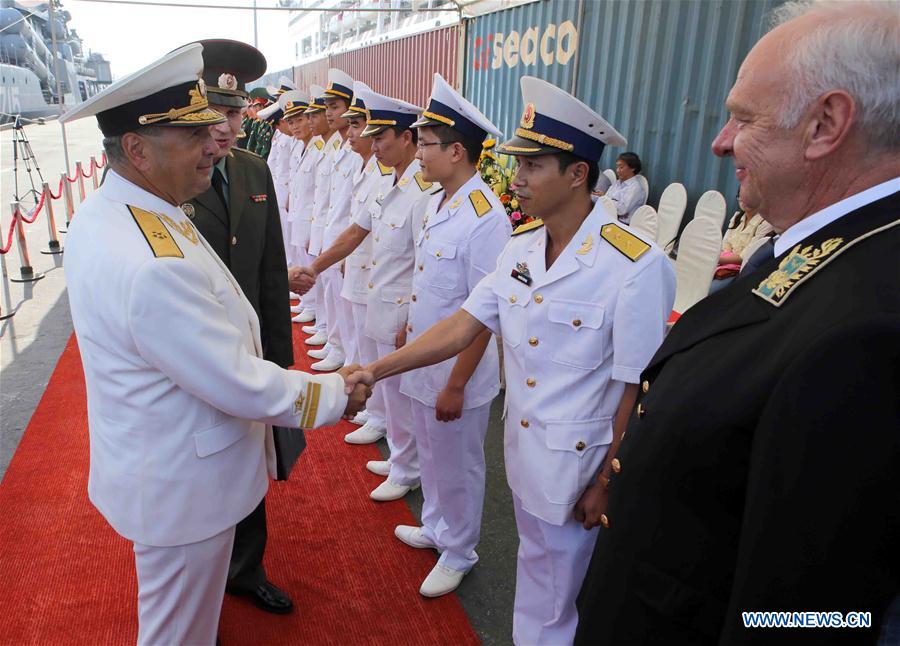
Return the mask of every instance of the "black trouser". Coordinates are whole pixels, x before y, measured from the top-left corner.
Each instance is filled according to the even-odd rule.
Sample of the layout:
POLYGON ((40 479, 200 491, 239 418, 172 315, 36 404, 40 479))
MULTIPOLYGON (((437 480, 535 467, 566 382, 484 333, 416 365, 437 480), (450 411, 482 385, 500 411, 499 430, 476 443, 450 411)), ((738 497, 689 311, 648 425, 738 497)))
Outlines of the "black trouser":
POLYGON ((266 576, 262 561, 267 539, 267 532, 265 506, 265 497, 255 509, 245 518, 236 525, 234 542, 228 574, 227 589, 232 592, 247 593, 254 591, 257 587, 266 581, 266 576))

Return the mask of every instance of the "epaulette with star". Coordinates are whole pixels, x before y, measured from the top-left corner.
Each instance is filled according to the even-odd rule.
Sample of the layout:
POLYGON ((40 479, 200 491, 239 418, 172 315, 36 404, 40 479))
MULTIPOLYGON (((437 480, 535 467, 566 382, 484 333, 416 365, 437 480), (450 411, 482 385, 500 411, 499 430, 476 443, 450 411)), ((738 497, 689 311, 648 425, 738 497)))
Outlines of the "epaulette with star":
POLYGON ((131 205, 126 205, 156 258, 184 258, 184 254, 157 214, 131 205))
POLYGON ((492 206, 481 189, 475 189, 469 195, 469 199, 475 211, 477 217, 480 218, 492 210, 492 206))
POLYGON ((619 225, 610 223, 601 227, 600 236, 617 250, 633 262, 637 261, 640 257, 650 250, 650 245, 634 234, 619 225))
POLYGON ((540 228, 544 226, 543 221, 539 218, 525 224, 521 225, 514 230, 511 235, 514 236, 529 232, 540 228))

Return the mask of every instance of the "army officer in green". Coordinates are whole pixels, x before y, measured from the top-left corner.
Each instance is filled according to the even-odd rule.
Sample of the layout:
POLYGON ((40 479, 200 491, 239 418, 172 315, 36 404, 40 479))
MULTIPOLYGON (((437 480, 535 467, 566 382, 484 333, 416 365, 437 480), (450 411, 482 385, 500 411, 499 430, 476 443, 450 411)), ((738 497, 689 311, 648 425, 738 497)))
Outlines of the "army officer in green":
MULTIPOLYGON (((226 116, 227 121, 210 130, 219 149, 209 189, 181 206, 211 247, 228 267, 259 316, 264 358, 284 368, 294 363, 287 271, 278 205, 272 177, 265 161, 253 153, 234 147, 241 128, 241 113, 248 97, 243 85, 266 73, 266 59, 257 49, 240 42, 216 39, 203 41, 204 77, 210 106, 226 116)), ((253 603, 264 610, 279 614, 291 612, 293 605, 288 595, 268 581, 262 562, 267 536, 264 498, 256 509, 237 525, 226 591, 233 594, 247 595, 253 603)), ((278 479, 285 479, 304 445, 302 431, 274 428, 274 437, 278 466, 278 479)))

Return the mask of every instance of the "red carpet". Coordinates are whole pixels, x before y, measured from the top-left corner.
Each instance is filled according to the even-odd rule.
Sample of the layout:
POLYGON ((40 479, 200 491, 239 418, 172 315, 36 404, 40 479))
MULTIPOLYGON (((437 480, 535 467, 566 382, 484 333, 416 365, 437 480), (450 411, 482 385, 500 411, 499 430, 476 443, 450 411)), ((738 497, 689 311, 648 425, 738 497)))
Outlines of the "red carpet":
MULTIPOLYGON (((292 596, 297 607, 292 615, 276 616, 258 610, 247 601, 226 596, 219 634, 225 646, 249 644, 478 644, 478 640, 455 594, 431 601, 418 595, 418 586, 436 561, 435 553, 408 548, 393 537, 393 526, 415 522, 405 502, 373 503, 367 494, 382 480, 363 469, 367 460, 380 458, 375 446, 350 446, 343 442, 344 433, 356 427, 344 422, 335 427, 307 433, 308 446, 287 482, 273 483, 267 498, 269 537, 265 563, 269 577, 292 596)), ((87 500, 88 439, 84 380, 74 335, 61 357, 43 397, 30 422, 0 488, 0 644, 134 644, 137 632, 135 575, 131 544, 116 534, 87 500)), ((295 347, 300 369, 309 366, 299 327, 295 325, 295 347)))

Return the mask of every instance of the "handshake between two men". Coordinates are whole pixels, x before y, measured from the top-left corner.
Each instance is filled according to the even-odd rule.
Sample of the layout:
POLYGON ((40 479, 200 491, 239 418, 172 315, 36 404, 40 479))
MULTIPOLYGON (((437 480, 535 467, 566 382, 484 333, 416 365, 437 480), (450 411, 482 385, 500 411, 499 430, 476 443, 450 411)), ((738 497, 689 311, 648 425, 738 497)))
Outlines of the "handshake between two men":
POLYGON ((352 419, 355 415, 366 407, 366 403, 372 392, 371 384, 374 384, 374 379, 360 378, 367 374, 361 365, 356 364, 352 364, 341 368, 337 372, 343 379, 345 383, 345 393, 348 397, 347 404, 343 416, 344 419, 352 419))

